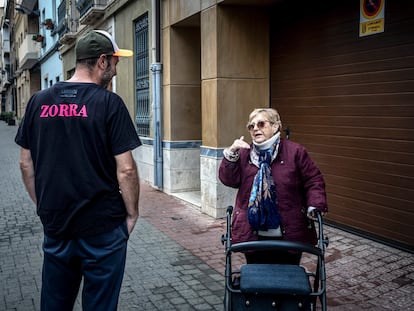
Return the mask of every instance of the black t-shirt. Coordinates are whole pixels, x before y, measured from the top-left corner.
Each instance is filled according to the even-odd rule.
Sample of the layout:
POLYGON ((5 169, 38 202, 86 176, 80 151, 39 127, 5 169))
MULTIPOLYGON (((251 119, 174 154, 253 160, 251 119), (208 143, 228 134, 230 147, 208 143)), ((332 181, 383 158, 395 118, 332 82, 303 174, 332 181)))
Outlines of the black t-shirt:
POLYGON ((37 199, 37 212, 43 224, 46 235, 57 238, 66 238, 85 237, 110 231, 126 219, 126 209, 120 193, 116 172, 116 164, 114 156, 137 148, 141 143, 123 100, 118 95, 92 83, 59 82, 50 88, 34 94, 28 103, 25 115, 15 138, 16 143, 24 148, 30 149, 35 171, 35 187, 37 199))

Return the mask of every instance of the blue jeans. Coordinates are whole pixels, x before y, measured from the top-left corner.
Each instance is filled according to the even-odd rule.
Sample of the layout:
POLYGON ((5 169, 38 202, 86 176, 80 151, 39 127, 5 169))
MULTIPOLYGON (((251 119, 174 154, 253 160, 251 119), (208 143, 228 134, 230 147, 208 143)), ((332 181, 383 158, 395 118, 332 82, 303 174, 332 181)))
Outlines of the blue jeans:
POLYGON ((110 232, 82 239, 60 240, 45 236, 43 246, 44 256, 42 277, 41 306, 41 311, 68 311, 72 310, 78 294, 81 281, 83 276, 82 304, 83 310, 104 311, 117 310, 119 295, 125 267, 128 233, 126 223, 124 223, 110 232))

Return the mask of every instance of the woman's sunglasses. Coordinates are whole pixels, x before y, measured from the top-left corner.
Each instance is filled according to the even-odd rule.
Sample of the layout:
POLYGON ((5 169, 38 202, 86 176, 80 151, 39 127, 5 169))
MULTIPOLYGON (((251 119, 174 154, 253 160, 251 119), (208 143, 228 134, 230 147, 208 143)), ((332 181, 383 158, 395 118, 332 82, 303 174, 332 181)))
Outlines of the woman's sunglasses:
POLYGON ((267 120, 265 121, 259 121, 256 123, 251 123, 247 124, 247 128, 250 132, 251 131, 255 128, 256 124, 259 129, 263 129, 265 127, 266 123, 267 123, 273 124, 274 123, 267 120))

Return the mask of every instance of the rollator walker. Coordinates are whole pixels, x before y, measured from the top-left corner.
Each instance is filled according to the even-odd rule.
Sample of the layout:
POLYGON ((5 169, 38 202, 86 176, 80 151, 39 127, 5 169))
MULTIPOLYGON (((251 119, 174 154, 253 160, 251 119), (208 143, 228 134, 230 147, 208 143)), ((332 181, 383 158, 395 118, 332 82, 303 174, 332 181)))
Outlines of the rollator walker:
POLYGON ((318 244, 314 246, 302 243, 279 240, 245 242, 232 244, 231 233, 231 216, 234 208, 230 205, 227 209, 227 232, 222 237, 222 242, 225 246, 226 259, 225 268, 225 289, 224 306, 226 311, 236 311, 240 310, 263 311, 271 310, 286 311, 300 311, 327 310, 326 301, 326 279, 324 253, 329 241, 323 234, 323 221, 321 213, 317 211, 317 217, 314 222, 318 229, 318 244), (239 270, 233 270, 232 263, 232 254, 254 250, 277 250, 302 252, 303 256, 307 254, 316 261, 311 263, 313 267, 310 272, 300 265, 272 264, 243 264, 239 270))

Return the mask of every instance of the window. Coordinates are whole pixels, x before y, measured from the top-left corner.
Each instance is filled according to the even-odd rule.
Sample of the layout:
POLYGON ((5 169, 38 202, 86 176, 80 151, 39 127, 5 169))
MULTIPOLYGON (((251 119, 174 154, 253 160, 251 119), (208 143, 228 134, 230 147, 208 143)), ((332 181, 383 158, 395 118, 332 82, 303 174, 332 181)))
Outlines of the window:
POLYGON ((135 79, 136 95, 136 115, 135 122, 136 120, 137 131, 140 136, 150 136, 150 108, 149 85, 149 61, 148 38, 148 16, 146 13, 135 22, 135 37, 136 41, 135 52, 136 75, 135 79))

